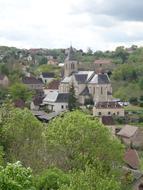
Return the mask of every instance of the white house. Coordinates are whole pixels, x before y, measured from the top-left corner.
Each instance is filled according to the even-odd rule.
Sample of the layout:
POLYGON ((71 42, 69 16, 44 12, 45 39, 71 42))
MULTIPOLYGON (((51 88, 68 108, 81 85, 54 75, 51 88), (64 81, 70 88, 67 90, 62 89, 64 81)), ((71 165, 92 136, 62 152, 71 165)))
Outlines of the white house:
POLYGON ((51 111, 57 112, 61 112, 67 110, 68 108, 68 103, 69 93, 59 93, 56 91, 51 91, 51 92, 49 91, 43 101, 43 105, 47 105, 48 109, 51 111))

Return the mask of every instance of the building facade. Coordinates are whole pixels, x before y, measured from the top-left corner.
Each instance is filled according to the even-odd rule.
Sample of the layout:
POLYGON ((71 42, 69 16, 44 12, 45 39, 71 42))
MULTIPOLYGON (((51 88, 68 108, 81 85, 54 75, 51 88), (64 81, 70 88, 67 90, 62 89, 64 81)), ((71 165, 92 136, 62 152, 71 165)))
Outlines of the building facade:
POLYGON ((106 73, 95 73, 95 71, 79 71, 78 68, 78 62, 76 59, 75 53, 72 47, 70 47, 67 57, 65 60, 64 67, 64 77, 61 82, 59 88, 59 92, 62 93, 69 93, 70 86, 73 85, 75 90, 75 94, 80 104, 83 105, 89 102, 93 102, 94 104, 101 101, 111 101, 112 99, 112 88, 109 77, 108 76, 106 73))

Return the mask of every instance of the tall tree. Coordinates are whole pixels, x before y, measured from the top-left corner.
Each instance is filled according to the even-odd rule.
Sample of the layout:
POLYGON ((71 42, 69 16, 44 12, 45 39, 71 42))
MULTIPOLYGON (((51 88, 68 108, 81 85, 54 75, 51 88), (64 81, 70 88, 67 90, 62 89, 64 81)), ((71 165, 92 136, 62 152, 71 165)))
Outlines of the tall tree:
POLYGON ((32 91, 29 90, 27 86, 21 83, 17 83, 15 84, 14 84, 10 87, 9 92, 13 100, 23 99, 21 100, 26 101, 32 100, 31 99, 33 94, 32 91))
POLYGON ((70 87, 69 93, 68 106, 69 110, 72 111, 77 108, 77 101, 75 93, 74 85, 72 84, 70 87))

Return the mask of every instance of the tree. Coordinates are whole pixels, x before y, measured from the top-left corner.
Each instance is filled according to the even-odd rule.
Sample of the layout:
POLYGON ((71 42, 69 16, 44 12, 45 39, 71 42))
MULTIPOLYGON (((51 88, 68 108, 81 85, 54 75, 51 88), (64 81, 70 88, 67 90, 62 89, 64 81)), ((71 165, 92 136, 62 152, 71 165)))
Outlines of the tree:
POLYGON ((47 64, 48 61, 46 57, 42 57, 40 61, 39 60, 39 65, 42 65, 47 64))
POLYGON ((22 166, 20 162, 17 162, 13 164, 6 164, 8 165, 4 168, 5 167, 0 167, 0 189, 3 190, 36 190, 36 188, 34 186, 33 181, 32 172, 30 168, 25 168, 22 166))
POLYGON ((51 151, 52 157, 52 162, 54 165, 64 169, 64 170, 75 169, 85 169, 85 165, 90 163, 92 166, 96 167, 99 161, 104 167, 104 172, 108 172, 115 168, 113 165, 118 168, 122 161, 123 147, 117 139, 111 137, 111 135, 107 128, 101 125, 98 120, 90 118, 90 116, 83 113, 79 111, 76 111, 67 113, 62 117, 56 119, 49 123, 45 134, 47 139, 47 146, 51 147, 52 153, 51 151))
POLYGON ((124 46, 119 46, 121 47, 117 47, 115 51, 115 56, 121 59, 123 64, 124 63, 127 61, 129 55, 127 51, 125 50, 124 46))
POLYGON ((61 170, 57 168, 51 168, 45 171, 41 174, 40 175, 36 180, 36 184, 38 190, 57 190, 63 185, 69 184, 69 176, 61 170))
POLYGON ((73 84, 72 84, 70 88, 69 93, 68 105, 68 109, 71 111, 72 111, 77 108, 77 100, 75 94, 75 92, 73 84))
POLYGON ((100 167, 97 168, 89 167, 90 166, 86 167, 85 171, 82 170, 76 171, 73 172, 70 177, 70 183, 65 185, 64 183, 59 189, 60 190, 96 190, 94 189, 101 190, 113 190, 111 189, 117 190, 121 190, 121 185, 120 181, 117 181, 115 177, 113 175, 109 177, 106 173, 105 174, 103 169, 102 171, 100 167))
POLYGON ((22 99, 24 102, 27 101, 31 100, 33 94, 32 91, 29 90, 27 86, 21 83, 16 83, 12 85, 9 89, 10 96, 11 96, 13 101, 14 100, 22 99))
POLYGON ((12 107, 4 106, 4 107, 0 109, 0 116, 1 120, 0 125, 1 133, 1 138, 0 138, 5 151, 5 157, 8 162, 15 162, 19 160, 26 166, 30 166, 36 172, 43 169, 47 164, 45 161, 45 155, 46 150, 44 138, 43 136, 44 128, 41 122, 38 121, 28 109, 21 110, 21 109, 14 108, 12 107))

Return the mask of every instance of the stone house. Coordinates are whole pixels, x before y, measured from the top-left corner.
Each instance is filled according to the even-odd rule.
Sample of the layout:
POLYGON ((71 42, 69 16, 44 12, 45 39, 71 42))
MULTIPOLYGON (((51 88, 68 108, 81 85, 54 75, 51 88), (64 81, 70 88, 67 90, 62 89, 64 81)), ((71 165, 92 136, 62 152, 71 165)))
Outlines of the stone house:
POLYGON ((0 74, 0 86, 5 87, 7 87, 9 84, 9 80, 7 76, 2 74, 0 74))
POLYGON ((55 59, 52 59, 48 60, 48 65, 58 65, 58 61, 55 59))
POLYGON ((34 77, 24 77, 22 80, 23 84, 24 84, 31 90, 42 90, 43 88, 43 82, 41 80, 34 77))
POLYGON ((102 102, 97 102, 97 103, 93 108, 93 115, 96 116, 113 116, 124 117, 125 113, 124 114, 124 109, 118 102, 108 101, 104 101, 102 102))
POLYGON ((143 148, 143 130, 140 128, 133 126, 129 125, 125 125, 117 134, 117 136, 121 139, 124 144, 130 147, 143 148))
POLYGON ((68 108, 68 103, 69 93, 60 93, 56 91, 49 91, 43 101, 43 105, 46 105, 48 109, 52 112, 62 112, 67 110, 68 108))
POLYGON ((98 59, 94 61, 94 66, 96 71, 102 71, 107 72, 111 71, 114 65, 110 59, 98 59))

